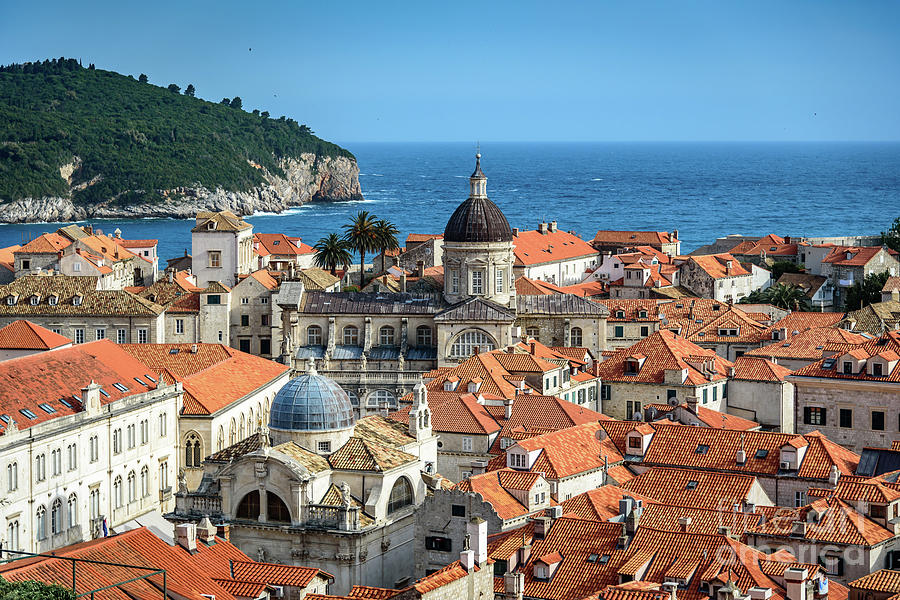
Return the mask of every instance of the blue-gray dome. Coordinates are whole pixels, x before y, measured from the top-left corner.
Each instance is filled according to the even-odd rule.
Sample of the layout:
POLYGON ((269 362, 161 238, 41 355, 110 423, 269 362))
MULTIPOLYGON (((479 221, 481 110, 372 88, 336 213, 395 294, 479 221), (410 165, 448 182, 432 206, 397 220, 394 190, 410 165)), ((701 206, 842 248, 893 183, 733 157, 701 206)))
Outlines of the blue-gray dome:
POLYGON ((275 429, 285 431, 316 431, 346 429, 353 426, 355 422, 352 404, 346 392, 336 383, 330 379, 311 372, 292 379, 277 393, 271 405, 269 427, 275 429))

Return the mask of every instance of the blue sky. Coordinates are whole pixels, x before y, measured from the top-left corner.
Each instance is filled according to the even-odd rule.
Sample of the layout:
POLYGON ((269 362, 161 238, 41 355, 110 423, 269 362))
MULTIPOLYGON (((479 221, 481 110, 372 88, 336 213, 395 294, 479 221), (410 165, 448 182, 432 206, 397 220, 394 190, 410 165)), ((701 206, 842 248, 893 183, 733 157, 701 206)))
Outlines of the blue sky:
POLYGON ((258 108, 308 124, 321 136, 335 141, 610 140, 900 140, 900 2, 763 1, 477 2, 302 1, 281 3, 220 1, 80 2, 4 0, 0 29, 0 63, 67 56, 127 74, 147 73, 155 85, 194 83, 198 96, 216 101, 238 95, 246 109, 258 108))

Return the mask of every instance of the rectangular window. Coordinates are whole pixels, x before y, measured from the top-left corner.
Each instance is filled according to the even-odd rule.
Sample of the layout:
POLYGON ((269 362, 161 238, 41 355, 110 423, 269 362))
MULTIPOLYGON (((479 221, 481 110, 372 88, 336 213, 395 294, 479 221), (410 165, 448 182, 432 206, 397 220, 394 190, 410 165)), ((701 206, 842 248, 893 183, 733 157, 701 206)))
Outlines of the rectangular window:
POLYGON ((89 456, 91 464, 99 460, 99 441, 98 436, 90 436, 89 443, 89 456))
POLYGON ((425 545, 427 550, 431 550, 443 552, 450 552, 452 549, 452 540, 449 538, 433 536, 427 536, 425 540, 425 545))
POLYGON ((140 425, 140 429, 141 443, 143 445, 149 443, 149 421, 145 419, 141 421, 140 425))
POLYGON ((70 444, 68 447, 68 470, 71 471, 77 469, 77 444, 70 444))
POLYGON ((161 413, 158 419, 158 423, 159 437, 161 438, 166 437, 167 424, 166 413, 161 413))
POLYGON ((708 389, 703 389, 702 394, 702 403, 705 404, 708 402, 708 389))
POLYGON ((159 490, 166 490, 168 487, 168 468, 167 461, 160 462, 159 471, 159 490))
POLYGON ((717 401, 717 396, 718 390, 717 386, 713 386, 712 389, 712 401, 715 402, 717 401))
POLYGON ((122 449, 122 429, 117 429, 113 431, 112 445, 113 447, 113 454, 117 454, 121 453, 122 449))
POLYGON ((642 411, 642 405, 641 401, 626 401, 626 419, 634 419, 636 415, 642 411))
POLYGON ((451 507, 451 515, 455 517, 466 517, 466 509, 465 505, 460 505, 453 504, 451 507))
POLYGON ((117 343, 119 344, 123 344, 127 343, 127 330, 125 329, 117 329, 117 343))
POLYGON ((249 298, 245 297, 243 297, 242 299, 241 297, 241 302, 239 302, 243 305, 245 305, 249 304, 249 298))
POLYGON ((207 300, 207 305, 221 305, 221 296, 217 294, 210 294, 206 296, 207 300))
POLYGON ((611 392, 611 386, 608 384, 601 384, 601 400, 609 400, 611 392))
POLYGON ((649 333, 649 327, 643 325, 640 329, 640 333, 641 337, 648 337, 649 333))
POLYGON ((497 293, 503 293, 504 291, 505 275, 505 271, 501 269, 496 269, 496 280, 495 284, 497 293))
POLYGON ((74 331, 74 340, 75 344, 80 344, 84 343, 85 339, 85 330, 82 328, 76 328, 74 331))
POLYGON ((251 351, 251 339, 239 339, 239 349, 241 352, 250 353, 251 351))
POLYGON ((873 376, 882 376, 883 374, 882 363, 877 362, 873 362, 872 365, 872 372, 873 376))
POLYGON ((241 326, 245 326, 243 327, 249 326, 249 315, 245 314, 241 315, 241 326))
POLYGON ((209 251, 208 254, 209 260, 208 264, 209 268, 221 268, 221 251, 209 251))
POLYGON ((105 328, 97 328, 95 331, 95 339, 98 340, 102 340, 106 338, 105 328))
POLYGON ((624 337, 624 327, 622 326, 615 326, 614 329, 614 337, 616 338, 620 338, 624 337))
POLYGON ((184 332, 184 320, 182 319, 176 319, 175 322, 175 333, 178 334, 183 334, 184 332))
POLYGON ((271 355, 271 339, 267 338, 260 338, 260 355, 271 355))
POLYGON ((847 409, 843 408, 839 410, 839 423, 840 427, 845 428, 852 428, 852 409, 847 409))
POLYGON ((885 427, 885 413, 882 411, 872 411, 871 416, 872 431, 883 431, 885 427))
POLYGON ((73 271, 76 272, 80 272, 81 270, 81 263, 77 262, 73 263, 73 271))
POLYGON ((459 293, 459 271, 454 268, 451 272, 451 289, 453 293, 459 293))
POLYGON ((807 497, 806 495, 806 491, 795 491, 795 507, 805 506, 807 497))
POLYGON ((269 326, 270 324, 270 315, 266 314, 262 314, 264 315, 261 315, 261 326, 269 326))
POLYGON ((471 452, 473 447, 473 437, 462 437, 462 448, 464 452, 471 452))
POLYGON ((143 344, 148 343, 148 329, 144 328, 140 328, 137 330, 138 334, 138 343, 143 344))
POLYGON ((267 297, 261 297, 260 300, 260 304, 264 304, 262 305, 268 304, 269 300, 269 298, 267 297))
POLYGON ((484 292, 484 284, 483 279, 484 275, 483 271, 479 270, 473 270, 471 276, 472 280, 471 293, 474 295, 482 295, 484 292))
POLYGON ((853 363, 849 361, 844 361, 843 364, 843 373, 846 374, 852 374, 853 370, 852 371, 853 363))
POLYGON ((821 407, 804 407, 804 424, 811 425, 825 425, 826 419, 826 409, 821 407))
POLYGON ((320 454, 327 453, 331 452, 331 441, 319 441, 317 444, 318 451, 320 454))
POLYGON ((135 447, 136 443, 135 428, 135 424, 131 424, 126 427, 127 435, 127 446, 129 450, 135 447))

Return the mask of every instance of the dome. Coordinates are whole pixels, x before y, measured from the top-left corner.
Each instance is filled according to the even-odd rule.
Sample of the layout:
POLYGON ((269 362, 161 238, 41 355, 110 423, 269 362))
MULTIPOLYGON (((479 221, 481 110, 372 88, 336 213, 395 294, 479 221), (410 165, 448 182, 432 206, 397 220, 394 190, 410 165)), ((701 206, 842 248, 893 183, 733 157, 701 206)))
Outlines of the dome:
POLYGON ((277 393, 271 405, 269 427, 273 429, 285 431, 321 431, 345 429, 353 426, 355 422, 352 405, 348 395, 339 385, 330 379, 311 372, 292 379, 277 393))
POLYGON ((444 240, 452 242, 507 242, 513 240, 512 231, 505 216, 498 206, 486 197, 471 197, 458 206, 450 218, 444 231, 444 240))

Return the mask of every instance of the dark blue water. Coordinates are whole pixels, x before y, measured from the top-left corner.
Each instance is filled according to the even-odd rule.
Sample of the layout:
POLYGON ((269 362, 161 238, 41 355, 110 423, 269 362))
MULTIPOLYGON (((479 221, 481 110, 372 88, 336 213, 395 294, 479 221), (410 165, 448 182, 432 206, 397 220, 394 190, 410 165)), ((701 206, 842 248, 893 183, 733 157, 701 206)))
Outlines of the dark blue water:
MULTIPOLYGON (((729 233, 796 235, 878 234, 900 214, 900 143, 486 143, 481 146, 489 196, 502 208, 513 227, 534 229, 541 220, 557 220, 560 227, 590 239, 598 229, 679 230, 685 252, 729 233)), ((468 196, 468 177, 474 168, 474 147, 463 143, 403 144, 345 144, 358 158, 365 201, 307 205, 280 215, 260 215, 248 218, 257 231, 299 235, 310 245, 328 232, 337 231, 350 215, 363 208, 395 223, 403 234, 442 232, 454 207, 468 196)), ((93 221, 106 232, 121 227, 124 238, 159 238, 161 257, 172 257, 190 249, 190 221, 160 220, 120 221, 93 221)), ((0 247, 20 242, 23 236, 55 229, 56 224, 0 225, 0 247)))

